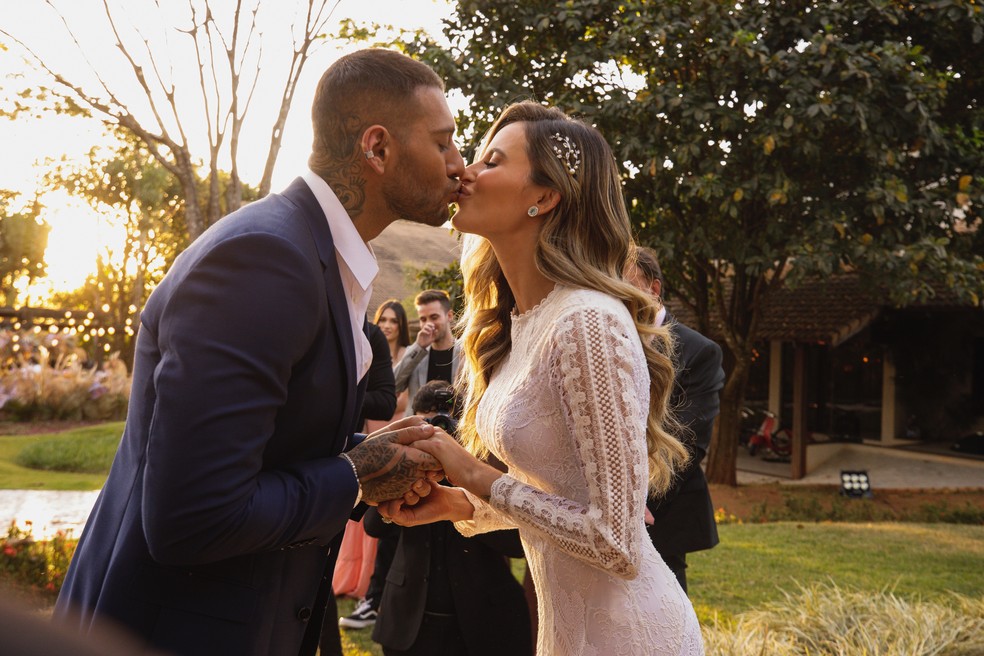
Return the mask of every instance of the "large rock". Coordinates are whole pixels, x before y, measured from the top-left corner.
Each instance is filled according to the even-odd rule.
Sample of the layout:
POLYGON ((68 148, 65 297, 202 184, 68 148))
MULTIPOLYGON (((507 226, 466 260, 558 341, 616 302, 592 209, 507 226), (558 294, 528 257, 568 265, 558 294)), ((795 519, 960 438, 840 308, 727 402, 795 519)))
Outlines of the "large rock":
POLYGON ((420 290, 415 275, 422 269, 441 270, 459 258, 461 249, 459 242, 447 227, 432 227, 401 220, 387 227, 380 236, 371 242, 381 270, 374 284, 368 315, 371 321, 379 304, 392 297, 401 301, 412 319, 416 316, 412 302, 414 297, 420 290))

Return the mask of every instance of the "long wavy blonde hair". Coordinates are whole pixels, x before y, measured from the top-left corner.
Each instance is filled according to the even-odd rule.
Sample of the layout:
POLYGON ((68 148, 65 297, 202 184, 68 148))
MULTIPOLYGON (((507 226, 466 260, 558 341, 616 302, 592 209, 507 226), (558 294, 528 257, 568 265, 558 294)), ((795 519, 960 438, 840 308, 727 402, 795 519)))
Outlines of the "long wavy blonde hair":
MULTIPOLYGON (((646 434, 651 490, 662 493, 671 483, 674 472, 686 462, 688 452, 670 432, 676 425, 667 406, 673 383, 672 337, 666 328, 655 326, 658 309, 653 298, 623 280, 622 272, 631 253, 632 237, 616 163, 607 143, 597 130, 560 112, 529 101, 507 106, 485 137, 485 149, 497 132, 510 123, 523 123, 531 169, 531 183, 557 190, 561 199, 556 207, 544 217, 535 255, 537 268, 548 280, 570 287, 597 290, 622 300, 634 319, 648 365, 651 395, 646 434), (558 142, 550 136, 557 134, 572 140, 581 154, 573 176, 552 149, 558 142)), ((461 375, 466 397, 458 436, 471 452, 481 457, 489 455, 476 430, 476 412, 492 374, 511 349, 511 311, 516 301, 490 243, 484 238, 468 235, 462 258, 466 307, 461 321, 465 360, 461 375)))

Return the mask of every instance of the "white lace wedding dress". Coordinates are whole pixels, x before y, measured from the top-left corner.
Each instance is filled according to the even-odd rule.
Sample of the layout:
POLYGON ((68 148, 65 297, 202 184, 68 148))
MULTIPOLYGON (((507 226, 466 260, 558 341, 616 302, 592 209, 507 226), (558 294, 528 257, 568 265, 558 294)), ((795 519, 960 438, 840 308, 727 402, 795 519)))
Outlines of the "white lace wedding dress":
POLYGON ((509 472, 494 483, 489 504, 469 494, 475 511, 473 519, 455 524, 466 535, 518 526, 538 595, 539 619, 538 656, 625 656, 648 655, 688 656, 704 654, 700 630, 691 603, 651 543, 643 525, 648 473, 645 427, 649 396, 649 378, 639 336, 623 303, 602 293, 557 286, 539 306, 513 320, 511 353, 493 375, 478 410, 477 427, 489 450, 509 466, 509 472))

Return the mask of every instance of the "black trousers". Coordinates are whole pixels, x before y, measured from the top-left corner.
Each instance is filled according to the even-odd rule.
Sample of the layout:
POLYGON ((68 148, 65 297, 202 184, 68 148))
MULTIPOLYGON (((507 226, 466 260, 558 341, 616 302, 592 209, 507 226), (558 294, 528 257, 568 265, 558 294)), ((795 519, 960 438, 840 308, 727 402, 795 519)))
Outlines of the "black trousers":
POLYGON ((343 656, 338 621, 336 597, 332 593, 329 598, 319 643, 320 656, 343 656))
POLYGON ((384 656, 468 656, 467 649, 455 616, 433 615, 425 612, 417 637, 413 644, 406 650, 391 649, 383 646, 384 656))
POLYGON ((373 571, 370 580, 365 597, 371 608, 378 610, 386 580, 387 575, 396 552, 399 541, 399 531, 392 535, 383 536, 378 539, 373 571))
POLYGON ((687 593, 686 569, 687 569, 686 558, 686 554, 668 554, 660 553, 661 557, 676 577, 684 592, 687 593))

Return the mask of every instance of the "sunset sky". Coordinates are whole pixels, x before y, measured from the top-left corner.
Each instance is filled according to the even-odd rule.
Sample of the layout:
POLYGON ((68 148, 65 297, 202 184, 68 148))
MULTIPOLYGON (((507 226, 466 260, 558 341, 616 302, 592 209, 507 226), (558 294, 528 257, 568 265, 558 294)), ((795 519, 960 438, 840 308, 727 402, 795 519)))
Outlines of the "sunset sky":
MULTIPOLYGON (((25 42, 53 68, 73 80, 82 79, 87 89, 95 88, 94 67, 115 92, 132 103, 132 113, 140 117, 150 116, 131 72, 113 46, 101 0, 54 0, 80 41, 92 68, 87 65, 57 15, 40 0, 24 0, 7 6, 0 17, 0 27, 25 42)), ((32 199, 50 160, 84 161, 87 151, 102 140, 103 128, 98 121, 47 115, 41 119, 20 118, 15 122, 0 119, 0 141, 5 155, 0 159, 0 188, 22 191, 24 201, 32 199)), ((122 233, 113 217, 94 213, 84 202, 56 192, 45 197, 45 219, 52 227, 47 255, 49 279, 31 290, 34 304, 53 290, 75 289, 94 267, 97 249, 119 242, 122 233)), ((315 51, 306 65, 293 102, 273 180, 273 190, 281 189, 305 166, 310 144, 310 108, 315 82, 329 63, 346 51, 326 42, 315 51)), ((407 28, 423 28, 435 35, 440 32, 440 20, 452 12, 448 0, 341 0, 326 28, 334 32, 341 18, 351 18, 358 22, 372 21, 407 28)), ((269 134, 283 82, 262 76, 245 126, 240 151, 241 174, 248 183, 258 183, 268 148, 269 134)), ((261 3, 258 17, 266 71, 286 74, 290 55, 289 22, 301 0, 261 3)), ((163 38, 165 32, 160 26, 172 20, 172 28, 167 33, 170 53, 181 53, 182 37, 173 29, 174 17, 160 15, 151 0, 123 1, 110 1, 115 16, 138 27, 150 39, 163 38)), ((10 90, 30 85, 49 85, 49 80, 23 63, 22 51, 0 34, 0 42, 10 46, 9 52, 0 52, 0 83, 10 90), (9 79, 11 75, 22 74, 23 79, 9 79)), ((204 121, 194 126, 201 136, 190 135, 196 155, 207 155, 204 121)), ((180 75, 197 74, 192 62, 172 61, 180 85, 180 75)), ((212 0, 216 12, 234 7, 234 0, 212 0)), ((184 2, 160 3, 166 7, 188 7, 184 2)), ((125 41, 135 33, 121 30, 125 41)))

